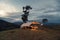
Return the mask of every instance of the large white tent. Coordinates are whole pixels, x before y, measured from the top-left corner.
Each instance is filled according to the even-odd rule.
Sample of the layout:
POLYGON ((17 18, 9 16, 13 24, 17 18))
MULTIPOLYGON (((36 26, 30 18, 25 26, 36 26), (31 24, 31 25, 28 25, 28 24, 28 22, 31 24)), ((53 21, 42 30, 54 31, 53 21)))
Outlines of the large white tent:
POLYGON ((26 27, 34 27, 37 28, 38 26, 37 25, 39 25, 39 27, 41 26, 41 23, 38 22, 27 22, 27 23, 24 23, 21 25, 21 28, 24 28, 25 27, 26 28, 26 27), (32 25, 32 26, 31 25, 32 25), (34 25, 34 26, 33 26, 34 25))

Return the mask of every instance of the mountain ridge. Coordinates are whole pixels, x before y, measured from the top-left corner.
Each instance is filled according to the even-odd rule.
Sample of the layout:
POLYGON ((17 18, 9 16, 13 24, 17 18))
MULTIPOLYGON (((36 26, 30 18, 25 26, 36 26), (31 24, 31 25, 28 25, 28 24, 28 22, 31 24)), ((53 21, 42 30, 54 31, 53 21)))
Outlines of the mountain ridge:
POLYGON ((0 19, 0 31, 3 30, 12 29, 20 27, 18 26, 20 25, 16 25, 13 23, 8 22, 4 20, 0 19))

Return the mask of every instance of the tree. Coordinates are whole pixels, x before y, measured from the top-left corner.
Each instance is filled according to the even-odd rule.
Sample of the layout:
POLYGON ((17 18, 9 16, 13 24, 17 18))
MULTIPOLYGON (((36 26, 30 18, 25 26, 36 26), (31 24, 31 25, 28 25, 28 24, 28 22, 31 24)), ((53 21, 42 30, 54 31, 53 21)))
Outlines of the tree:
POLYGON ((23 10, 24 14, 22 15, 22 19, 25 24, 28 20, 29 10, 33 8, 32 7, 28 5, 24 7, 23 6, 23 10))
POLYGON ((42 21, 43 23, 48 22, 48 19, 43 19, 42 21))

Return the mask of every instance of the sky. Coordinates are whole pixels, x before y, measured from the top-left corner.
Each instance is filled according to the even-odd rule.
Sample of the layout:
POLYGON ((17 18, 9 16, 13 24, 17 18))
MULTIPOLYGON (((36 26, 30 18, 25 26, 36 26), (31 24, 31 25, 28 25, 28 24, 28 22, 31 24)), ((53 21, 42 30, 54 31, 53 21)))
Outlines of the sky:
POLYGON ((30 10, 30 14, 28 18, 30 20, 40 20, 40 21, 45 18, 46 18, 50 21, 48 22, 60 22, 59 20, 60 20, 59 16, 60 18, 60 7, 59 9, 60 5, 60 1, 58 0, 0 0, 0 19, 3 19, 9 22, 13 22, 22 21, 21 18, 22 13, 23 14, 22 10, 23 12, 22 8, 23 6, 30 5, 32 8, 32 10, 30 10))

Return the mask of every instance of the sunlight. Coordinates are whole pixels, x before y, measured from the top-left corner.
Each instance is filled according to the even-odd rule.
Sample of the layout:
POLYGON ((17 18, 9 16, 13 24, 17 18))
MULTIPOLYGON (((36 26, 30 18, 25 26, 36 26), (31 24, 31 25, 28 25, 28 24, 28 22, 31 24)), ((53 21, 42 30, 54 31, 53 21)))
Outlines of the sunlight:
POLYGON ((7 16, 6 12, 4 10, 0 10, 0 16, 3 17, 7 16))

